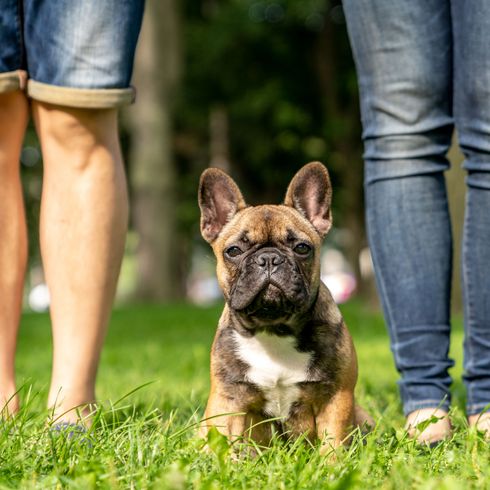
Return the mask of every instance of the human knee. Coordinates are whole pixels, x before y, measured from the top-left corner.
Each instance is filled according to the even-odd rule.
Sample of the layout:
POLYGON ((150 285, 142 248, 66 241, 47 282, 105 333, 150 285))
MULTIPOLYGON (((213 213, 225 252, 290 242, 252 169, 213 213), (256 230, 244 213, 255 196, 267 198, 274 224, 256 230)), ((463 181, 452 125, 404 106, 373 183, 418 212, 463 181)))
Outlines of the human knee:
POLYGON ((463 167, 468 171, 467 184, 471 187, 476 187, 484 189, 490 189, 490 120, 488 120, 488 114, 483 114, 482 109, 478 109, 479 115, 475 114, 473 119, 466 117, 458 116, 456 120, 458 132, 459 145, 465 157, 463 167))
POLYGON ((0 171, 4 177, 8 174, 13 176, 18 173, 19 155, 28 118, 28 109, 27 100, 23 93, 19 91, 15 91, 0 94, 0 171))
POLYGON ((116 110, 77 109, 36 103, 34 107, 34 115, 39 135, 43 148, 52 151, 66 152, 72 155, 79 155, 84 158, 70 160, 75 162, 80 161, 82 166, 90 154, 103 148, 113 151, 118 146, 117 119, 116 110))
POLYGON ((490 133, 489 129, 490 121, 486 123, 482 122, 482 118, 476 118, 471 121, 467 120, 464 124, 459 120, 458 130, 459 144, 464 155, 465 159, 463 167, 468 171, 468 184, 475 183, 478 181, 486 182, 490 177, 490 133))
POLYGON ((3 110, 14 110, 14 111, 18 109, 19 104, 23 106, 26 105, 27 100, 25 95, 22 91, 18 90, 13 90, 15 91, 0 92, 0 105, 3 110))
POLYGON ((376 70, 369 80, 360 82, 361 98, 361 108, 363 123, 363 136, 365 143, 365 159, 373 160, 412 159, 445 155, 451 143, 453 124, 451 113, 449 77, 442 71, 435 70, 423 60, 418 60, 409 70, 405 67, 398 72, 385 72, 376 70))
POLYGON ((363 136, 365 148, 364 157, 366 161, 366 179, 368 183, 372 181, 418 175, 445 171, 448 167, 446 156, 451 144, 453 125, 447 94, 447 80, 442 76, 428 76, 427 70, 420 66, 404 80, 397 79, 378 79, 363 97, 363 136))
POLYGON ((451 142, 450 129, 445 128, 438 131, 434 131, 423 134, 391 135, 382 136, 365 141, 365 181, 366 185, 382 180, 387 180, 433 174, 441 174, 450 167, 446 155, 451 142))
POLYGON ((3 143, 7 143, 11 141, 13 136, 17 136, 16 139, 23 138, 28 116, 28 106, 26 97, 21 91, 12 91, 5 93, 0 93, 0 141, 3 143))
POLYGON ((487 169, 483 170, 469 170, 467 176, 466 182, 468 187, 485 190, 490 190, 490 164, 487 169))
POLYGON ((361 108, 363 123, 363 135, 365 139, 377 138, 389 135, 397 136, 424 135, 440 138, 446 136, 446 127, 452 125, 452 111, 450 101, 451 90, 448 76, 444 73, 438 73, 421 61, 420 64, 414 65, 410 71, 402 70, 403 73, 386 73, 377 69, 369 81, 360 80, 361 108))
POLYGON ((370 116, 364 119, 364 158, 366 162, 366 182, 432 173, 442 172, 448 169, 446 155, 450 147, 453 129, 452 120, 447 110, 440 105, 436 104, 428 98, 410 101, 411 97, 407 97, 405 101, 401 99, 397 102, 398 95, 390 100, 380 101, 378 105, 373 105, 368 112, 370 116))
POLYGON ((117 130, 117 115, 115 109, 85 109, 64 107, 47 104, 35 103, 34 109, 36 120, 42 133, 42 136, 54 139, 61 145, 71 146, 75 144, 89 145, 101 143, 108 139, 110 139, 117 130))

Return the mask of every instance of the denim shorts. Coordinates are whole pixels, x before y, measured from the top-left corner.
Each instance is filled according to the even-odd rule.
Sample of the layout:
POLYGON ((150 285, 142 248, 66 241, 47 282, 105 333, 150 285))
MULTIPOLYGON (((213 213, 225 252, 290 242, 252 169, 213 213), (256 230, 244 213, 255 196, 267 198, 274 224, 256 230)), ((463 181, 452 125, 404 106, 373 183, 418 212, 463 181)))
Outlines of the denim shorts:
POLYGON ((110 108, 132 103, 135 96, 134 88, 130 84, 135 49, 141 25, 145 0, 0 0, 0 93, 16 90, 26 90, 29 97, 38 101, 73 107, 88 108, 110 108))

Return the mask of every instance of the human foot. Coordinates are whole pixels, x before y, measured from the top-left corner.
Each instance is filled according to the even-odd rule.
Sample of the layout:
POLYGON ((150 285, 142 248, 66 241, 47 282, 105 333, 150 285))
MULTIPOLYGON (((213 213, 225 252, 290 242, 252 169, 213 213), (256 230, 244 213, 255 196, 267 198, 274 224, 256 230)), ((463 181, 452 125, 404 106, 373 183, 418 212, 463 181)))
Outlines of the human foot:
POLYGON ((15 415, 19 410, 19 399, 17 393, 13 390, 9 390, 8 392, 0 394, 0 419, 6 419, 11 417, 15 415))
POLYGON ((95 396, 92 391, 87 392, 72 390, 65 390, 59 389, 56 396, 51 394, 48 399, 48 404, 51 413, 50 417, 50 421, 53 425, 60 424, 73 424, 83 426, 87 428, 91 426, 93 414, 96 412, 95 396))
POLYGON ((480 431, 484 432, 484 437, 488 440, 490 440, 490 412, 483 412, 485 413, 476 414, 468 416, 468 423, 470 427, 476 427, 480 431))
POLYGON ((419 443, 431 445, 435 445, 443 440, 451 436, 451 426, 447 411, 437 408, 425 408, 414 411, 409 414, 406 419, 405 429, 407 430, 409 437, 416 439, 419 443))

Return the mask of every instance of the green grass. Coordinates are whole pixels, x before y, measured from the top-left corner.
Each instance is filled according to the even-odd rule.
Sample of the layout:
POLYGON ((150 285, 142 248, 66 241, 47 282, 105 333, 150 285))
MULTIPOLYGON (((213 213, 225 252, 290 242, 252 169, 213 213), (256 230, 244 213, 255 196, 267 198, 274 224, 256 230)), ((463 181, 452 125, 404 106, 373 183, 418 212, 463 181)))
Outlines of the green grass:
POLYGON ((270 449, 261 451, 256 458, 233 459, 226 441, 215 434, 209 442, 214 452, 208 455, 201 450, 203 442, 196 437, 195 425, 202 413, 207 395, 209 350, 220 308, 198 308, 185 305, 124 308, 114 313, 99 373, 98 394, 102 406, 93 428, 85 438, 50 432, 46 425, 47 412, 44 407, 49 379, 51 349, 49 320, 46 315, 29 314, 24 316, 21 329, 17 366, 23 409, 15 419, 3 422, 0 428, 0 488, 105 488, 206 489, 383 488, 458 489, 490 487, 490 452, 479 434, 466 428, 464 420, 464 392, 460 381, 462 333, 460 320, 455 321, 452 355, 456 358, 453 419, 456 429, 453 439, 431 451, 419 448, 405 436, 396 383, 396 376, 381 316, 356 303, 342 307, 356 344, 360 363, 360 378, 357 391, 359 400, 379 422, 375 431, 363 439, 357 434, 352 445, 339 454, 336 463, 328 462, 313 448, 301 441, 290 443, 275 441, 270 449))

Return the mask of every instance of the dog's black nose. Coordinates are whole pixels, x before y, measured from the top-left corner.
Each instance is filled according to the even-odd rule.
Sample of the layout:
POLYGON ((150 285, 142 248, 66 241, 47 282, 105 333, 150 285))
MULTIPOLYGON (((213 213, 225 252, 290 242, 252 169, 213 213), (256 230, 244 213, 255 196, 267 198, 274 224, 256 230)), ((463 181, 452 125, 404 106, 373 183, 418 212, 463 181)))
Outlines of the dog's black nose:
POLYGON ((266 250, 259 252, 255 259, 256 263, 261 267, 266 268, 270 268, 270 267, 279 265, 285 261, 284 257, 275 250, 266 250))

